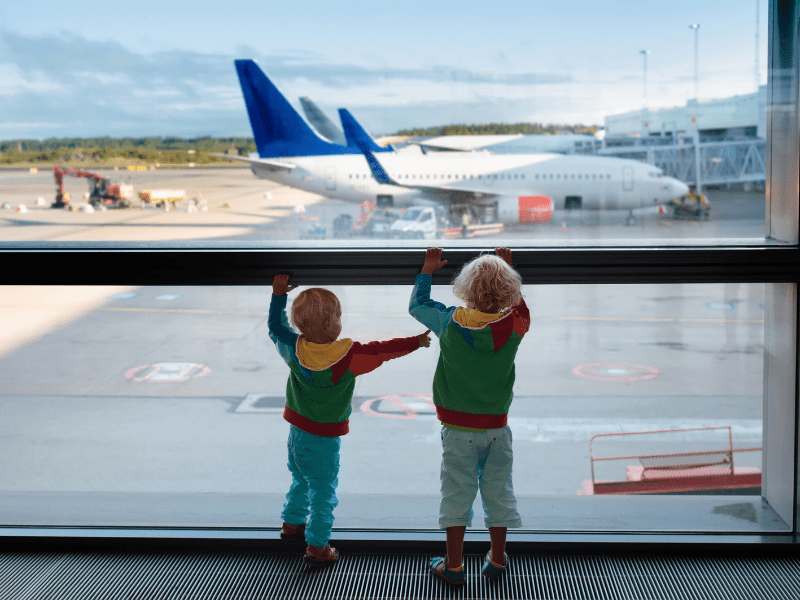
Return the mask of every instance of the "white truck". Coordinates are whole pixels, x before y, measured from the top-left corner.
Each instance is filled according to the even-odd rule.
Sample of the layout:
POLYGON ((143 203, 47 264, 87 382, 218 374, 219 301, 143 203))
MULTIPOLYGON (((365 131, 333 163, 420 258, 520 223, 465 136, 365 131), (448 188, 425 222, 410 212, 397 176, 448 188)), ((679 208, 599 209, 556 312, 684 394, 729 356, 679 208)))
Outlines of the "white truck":
POLYGON ((400 218, 393 223, 390 228, 390 234, 393 239, 435 239, 440 237, 440 231, 442 227, 439 223, 436 209, 433 207, 421 206, 411 206, 402 213, 400 218))

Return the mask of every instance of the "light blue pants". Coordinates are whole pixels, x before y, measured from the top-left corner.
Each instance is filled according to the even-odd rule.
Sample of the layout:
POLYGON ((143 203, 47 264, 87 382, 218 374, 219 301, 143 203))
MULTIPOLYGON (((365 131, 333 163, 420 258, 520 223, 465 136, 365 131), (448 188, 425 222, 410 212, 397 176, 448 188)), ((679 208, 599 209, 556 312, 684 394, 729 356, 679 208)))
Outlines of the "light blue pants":
POLYGON ((310 516, 305 533, 306 542, 311 546, 324 547, 330 539, 333 521, 333 511, 338 503, 335 491, 338 484, 340 437, 324 437, 311 434, 291 425, 288 440, 288 465, 293 481, 287 494, 282 516, 284 522, 291 525, 299 525, 306 522, 306 518, 310 516))
POLYGON ((464 432, 442 426, 442 436, 441 497, 439 523, 442 529, 453 526, 471 526, 473 514, 472 506, 479 490, 485 515, 485 527, 522 527, 513 488, 511 475, 513 459, 511 431, 508 426, 483 432, 464 432))

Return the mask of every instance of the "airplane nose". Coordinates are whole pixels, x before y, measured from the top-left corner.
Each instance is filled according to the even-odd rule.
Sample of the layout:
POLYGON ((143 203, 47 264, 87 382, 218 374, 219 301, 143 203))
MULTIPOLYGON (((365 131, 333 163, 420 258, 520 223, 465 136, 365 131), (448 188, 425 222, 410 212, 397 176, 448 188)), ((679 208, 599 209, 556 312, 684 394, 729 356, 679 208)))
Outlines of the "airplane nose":
POLYGON ((689 187, 684 183, 678 180, 673 180, 671 187, 674 194, 676 198, 684 197, 689 191, 689 187))

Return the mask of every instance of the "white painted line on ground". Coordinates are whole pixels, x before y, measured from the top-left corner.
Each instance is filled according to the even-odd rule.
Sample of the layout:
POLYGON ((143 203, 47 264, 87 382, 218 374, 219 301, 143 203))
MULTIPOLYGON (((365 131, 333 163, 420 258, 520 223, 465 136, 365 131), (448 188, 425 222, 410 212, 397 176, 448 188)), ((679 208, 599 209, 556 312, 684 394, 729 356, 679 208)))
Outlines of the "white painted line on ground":
POLYGON ((284 407, 274 408, 260 408, 256 406, 257 401, 265 396, 263 394, 248 394, 235 410, 236 413, 277 413, 282 414, 284 410, 284 407))
POLYGON ((163 294, 156 296, 153 298, 154 300, 165 301, 172 301, 180 298, 183 297, 183 294, 163 294))
MULTIPOLYGON (((669 419, 659 420, 629 419, 553 418, 509 417, 508 421, 515 438, 538 442, 563 441, 587 441, 596 434, 647 432, 680 429, 692 429, 708 427, 730 426, 735 448, 761 441, 763 429, 762 421, 758 419, 669 419)), ((670 433, 670 440, 697 440, 697 432, 670 433)))

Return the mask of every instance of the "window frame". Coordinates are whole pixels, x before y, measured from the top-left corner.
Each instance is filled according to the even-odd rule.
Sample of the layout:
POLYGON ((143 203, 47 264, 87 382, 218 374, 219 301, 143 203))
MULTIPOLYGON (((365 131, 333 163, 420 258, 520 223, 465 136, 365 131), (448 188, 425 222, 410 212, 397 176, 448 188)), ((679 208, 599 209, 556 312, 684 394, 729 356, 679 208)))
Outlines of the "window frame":
MULTIPOLYGON (((544 248, 514 248, 514 262, 527 284, 766 283, 768 292, 765 307, 764 472, 763 498, 791 525, 791 533, 765 536, 655 533, 644 534, 594 533, 562 533, 509 535, 510 544, 521 548, 544 543, 638 545, 664 544, 735 545, 798 546, 800 494, 799 473, 798 309, 797 290, 800 279, 800 249, 798 245, 798 195, 800 146, 798 42, 797 20, 800 0, 770 0, 770 57, 765 244, 753 245, 680 246, 544 248)), ((292 247, 287 245, 194 248, 174 242, 169 248, 121 243, 91 244, 1 243, 0 256, 11 269, 4 273, 4 284, 63 285, 268 285, 274 273, 289 273, 296 284, 339 285, 374 285, 411 284, 421 265, 423 250, 419 248, 292 247)), ((165 528, 124 528, 10 527, 0 529, 0 543, 53 547, 54 540, 100 544, 137 543, 147 546, 179 541, 240 544, 256 541, 263 544, 263 531, 165 528)), ((442 535, 434 531, 344 531, 345 540, 382 549, 388 540, 419 551, 419 544, 441 544, 442 535)), ((451 265, 461 264, 485 247, 447 248, 451 265)), ((455 272, 455 265, 436 272, 434 284, 449 284, 455 272)), ((468 544, 486 537, 478 532, 468 532, 468 544)))

